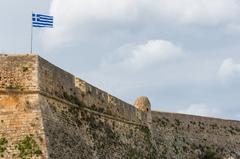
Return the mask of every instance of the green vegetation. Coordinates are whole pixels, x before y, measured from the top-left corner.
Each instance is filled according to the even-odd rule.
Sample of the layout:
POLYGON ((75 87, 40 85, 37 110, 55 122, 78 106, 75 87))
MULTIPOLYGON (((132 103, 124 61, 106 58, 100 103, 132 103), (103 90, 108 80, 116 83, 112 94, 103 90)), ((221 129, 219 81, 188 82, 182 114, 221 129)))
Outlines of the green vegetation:
POLYGON ((142 132, 143 130, 145 137, 145 139, 150 140, 151 134, 151 133, 148 127, 144 126, 142 126, 141 129, 142 132))
POLYGON ((34 156, 38 156, 42 154, 42 152, 36 142, 33 138, 33 135, 28 135, 26 136, 21 140, 17 143, 16 148, 20 152, 18 157, 20 157, 22 159, 29 159, 33 157, 34 156))
POLYGON ((8 142, 6 138, 0 138, 0 157, 4 157, 4 153, 7 149, 6 146, 8 142))

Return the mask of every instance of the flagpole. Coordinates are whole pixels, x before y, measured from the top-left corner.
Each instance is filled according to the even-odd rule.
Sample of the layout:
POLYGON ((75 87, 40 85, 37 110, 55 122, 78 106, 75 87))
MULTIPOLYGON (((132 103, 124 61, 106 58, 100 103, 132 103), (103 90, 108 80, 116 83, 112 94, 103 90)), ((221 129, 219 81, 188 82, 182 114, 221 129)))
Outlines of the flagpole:
MULTIPOLYGON (((33 47, 32 49, 33 41, 33 30, 32 21, 32 17, 33 15, 31 15, 31 43, 30 54, 32 54, 32 53, 33 47)), ((33 12, 31 13, 33 14, 33 12)))

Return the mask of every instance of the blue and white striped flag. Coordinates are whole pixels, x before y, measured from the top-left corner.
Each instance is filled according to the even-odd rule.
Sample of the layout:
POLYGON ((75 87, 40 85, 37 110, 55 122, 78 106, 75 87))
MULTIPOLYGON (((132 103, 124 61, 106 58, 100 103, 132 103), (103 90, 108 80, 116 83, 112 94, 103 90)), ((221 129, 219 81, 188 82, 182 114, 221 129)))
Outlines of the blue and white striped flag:
POLYGON ((52 28, 53 26, 53 16, 51 16, 40 14, 33 13, 32 16, 32 26, 35 27, 47 27, 52 28))

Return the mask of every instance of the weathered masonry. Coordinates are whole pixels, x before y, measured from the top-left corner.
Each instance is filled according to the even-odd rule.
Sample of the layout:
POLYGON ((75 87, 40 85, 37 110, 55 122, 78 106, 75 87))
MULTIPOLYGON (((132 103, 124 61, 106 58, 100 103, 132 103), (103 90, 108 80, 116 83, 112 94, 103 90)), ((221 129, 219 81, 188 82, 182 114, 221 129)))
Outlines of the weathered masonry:
POLYGON ((13 158, 70 159, 118 159, 122 158, 151 159, 160 158, 173 159, 188 159, 203 158, 208 156, 238 159, 240 158, 240 122, 234 121, 201 117, 177 114, 157 112, 151 111, 151 105, 147 98, 141 97, 135 102, 134 106, 127 103, 95 87, 65 71, 55 66, 47 61, 36 55, 0 55, 0 158, 13 159, 13 158))

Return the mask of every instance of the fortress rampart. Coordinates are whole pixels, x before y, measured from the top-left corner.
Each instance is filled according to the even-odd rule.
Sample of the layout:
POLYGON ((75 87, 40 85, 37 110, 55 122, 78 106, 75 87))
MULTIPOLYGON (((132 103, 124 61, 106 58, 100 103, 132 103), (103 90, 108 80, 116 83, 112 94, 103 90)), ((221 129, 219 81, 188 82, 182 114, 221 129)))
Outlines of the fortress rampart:
POLYGON ((47 61, 36 55, 1 55, 0 58, 1 67, 0 72, 1 75, 0 80, 0 89, 2 92, 7 91, 14 91, 23 93, 34 92, 39 92, 39 93, 49 97, 61 100, 64 100, 73 104, 85 106, 86 108, 124 120, 138 124, 145 124, 146 118, 146 114, 139 111, 129 104, 95 87, 65 71, 53 65, 47 61))
POLYGON ((141 97, 135 102, 135 106, 129 104, 99 89, 50 63, 44 59, 36 55, 0 55, 0 158, 46 158, 110 158, 147 158, 151 159, 156 158, 163 158, 190 159, 201 158, 207 155, 215 155, 225 159, 231 157, 235 159, 240 158, 240 121, 234 121, 178 114, 151 111, 151 105, 147 98, 141 97))

